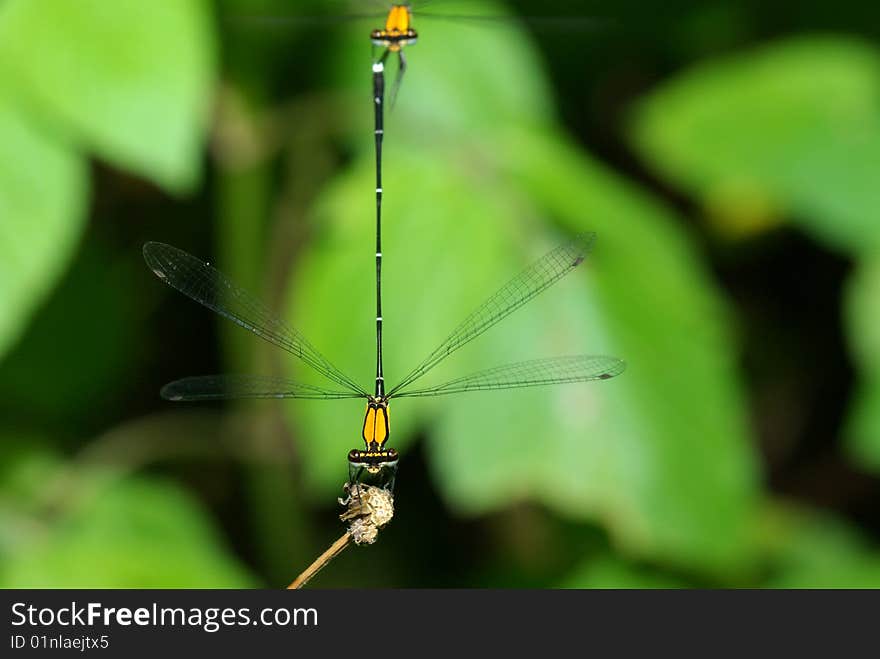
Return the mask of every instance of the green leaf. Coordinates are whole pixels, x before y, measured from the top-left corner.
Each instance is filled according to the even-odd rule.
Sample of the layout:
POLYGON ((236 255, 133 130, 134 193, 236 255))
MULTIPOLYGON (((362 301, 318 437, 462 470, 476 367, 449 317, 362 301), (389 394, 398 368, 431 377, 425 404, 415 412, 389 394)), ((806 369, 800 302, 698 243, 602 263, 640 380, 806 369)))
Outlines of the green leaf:
POLYGON ((781 588, 880 588, 880 550, 868 542, 853 526, 828 514, 778 504, 769 509, 763 520, 764 527, 762 534, 769 553, 773 556, 771 577, 763 586, 781 588))
MULTIPOLYGON (((18 520, 15 546, 4 548, 0 570, 0 586, 7 588, 234 588, 254 586, 253 577, 221 548, 220 539, 201 508, 179 488, 169 483, 147 478, 129 478, 122 481, 113 480, 57 519, 57 515, 41 525, 35 519, 28 526, 18 520), (25 542, 23 530, 31 531, 25 542)), ((5 508, 0 518, 0 538, 9 536, 7 530, 16 520, 5 508)), ((74 499, 77 493, 74 486, 69 495, 74 499)), ((99 476, 89 474, 90 482, 99 476)))
POLYGON ((132 269, 141 265, 96 240, 92 240, 83 247, 64 278, 34 319, 28 331, 3 362, 0 372, 0 397, 19 418, 40 418, 43 430, 52 422, 65 429, 80 419, 103 418, 112 414, 130 377, 133 364, 132 355, 140 355, 144 324, 143 297, 133 293, 131 284, 137 279, 132 269), (102 400, 100 407, 93 404, 94 400, 102 400))
POLYGON ((846 324, 855 363, 858 367, 860 381, 854 394, 845 429, 849 451, 862 466, 880 472, 880 259, 876 254, 862 260, 847 284, 845 312, 846 324))
POLYGON ((34 310, 40 305, 68 263, 82 229, 88 193, 87 166, 80 156, 66 144, 51 138, 42 128, 10 105, 6 99, 0 99, 0 308, 0 356, 16 341, 34 310))
POLYGON ((631 139, 643 158, 662 174, 700 199, 727 231, 735 233, 763 227, 785 216, 837 247, 858 250, 880 246, 880 223, 876 222, 880 198, 880 54, 873 45, 843 38, 803 37, 700 65, 661 86, 636 106, 631 139))
POLYGON ((174 192, 192 188, 198 177, 211 87, 214 79, 214 46, 210 15, 203 0, 158 0, 146 3, 135 0, 9 0, 0 7, 0 74, 5 86, 31 110, 58 123, 74 139, 115 165, 144 175, 174 192))
MULTIPOLYGON (((6 506, 12 505, 26 509, 37 501, 46 482, 58 475, 59 459, 44 438, 34 433, 12 432, 7 431, 0 435, 0 498, 6 506)), ((7 546, 16 539, 0 535, 0 549, 7 546)))
MULTIPOLYGON (((522 445, 535 444, 535 457, 548 461, 548 451, 554 468, 542 474, 529 463, 529 452, 503 450, 494 461, 493 474, 515 465, 517 473, 534 474, 535 486, 559 509, 601 518, 621 544, 633 553, 659 555, 673 562, 708 568, 744 566, 751 552, 750 521, 758 496, 757 474, 746 425, 745 405, 726 308, 695 250, 679 228, 683 223, 656 201, 556 137, 530 131, 512 131, 500 138, 493 152, 494 162, 511 183, 510 195, 527 195, 543 216, 568 226, 570 231, 596 230, 598 237, 579 302, 550 302, 541 322, 552 317, 556 334, 564 327, 572 334, 570 351, 605 352, 627 359, 628 370, 616 380, 580 390, 591 399, 575 399, 576 392, 562 387, 555 392, 556 404, 535 415, 540 419, 555 418, 557 424, 535 429, 522 445), (558 448, 542 449, 549 438, 555 438, 558 448)), ((520 407, 494 419, 486 431, 503 438, 515 434, 525 415, 520 407)), ((445 472, 470 479, 467 495, 480 491, 485 480, 461 453, 445 472)), ((563 341, 549 332, 548 342, 563 352, 563 341)), ((508 478, 508 494, 515 494, 515 484, 508 478)))
POLYGON ((687 584, 676 578, 657 571, 632 565, 621 558, 612 554, 606 554, 587 560, 562 582, 561 587, 565 588, 616 589, 658 589, 685 588, 687 584))

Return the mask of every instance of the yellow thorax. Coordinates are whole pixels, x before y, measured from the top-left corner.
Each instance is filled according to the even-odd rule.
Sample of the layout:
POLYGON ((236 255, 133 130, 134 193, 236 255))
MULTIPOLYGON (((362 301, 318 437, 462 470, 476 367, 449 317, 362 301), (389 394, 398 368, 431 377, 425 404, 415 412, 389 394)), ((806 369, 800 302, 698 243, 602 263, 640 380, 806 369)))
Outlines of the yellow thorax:
POLYGON ((385 27, 385 32, 390 36, 396 36, 404 34, 411 28, 411 17, 410 10, 408 5, 392 5, 387 17, 385 27))
POLYGON ((378 403, 370 401, 367 406, 362 436, 368 449, 381 448, 387 440, 390 433, 390 423, 387 403, 378 403))

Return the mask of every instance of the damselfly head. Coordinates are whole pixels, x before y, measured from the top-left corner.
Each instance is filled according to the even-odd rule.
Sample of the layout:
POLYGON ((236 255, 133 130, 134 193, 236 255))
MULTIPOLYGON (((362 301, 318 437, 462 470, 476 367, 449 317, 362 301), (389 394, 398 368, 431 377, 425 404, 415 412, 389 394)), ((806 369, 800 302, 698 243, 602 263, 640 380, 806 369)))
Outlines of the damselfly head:
POLYGON ((369 485, 392 492, 395 486, 399 457, 398 452, 393 449, 389 449, 362 451, 354 449, 348 455, 349 469, 349 483, 353 491, 364 485, 369 485))
POLYGON ((374 450, 365 450, 352 449, 348 455, 348 460, 351 466, 355 468, 361 468, 371 474, 378 474, 384 469, 388 469, 396 467, 399 460, 399 453, 393 448, 388 449, 374 450))

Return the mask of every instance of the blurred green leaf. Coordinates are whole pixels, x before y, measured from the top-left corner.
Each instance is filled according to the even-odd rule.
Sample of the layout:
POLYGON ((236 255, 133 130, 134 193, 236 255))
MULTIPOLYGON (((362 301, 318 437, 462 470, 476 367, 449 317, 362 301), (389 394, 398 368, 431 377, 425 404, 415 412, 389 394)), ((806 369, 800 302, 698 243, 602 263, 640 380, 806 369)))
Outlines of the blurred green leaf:
POLYGON ((9 89, 30 110, 59 123, 69 135, 115 165, 140 173, 172 191, 190 190, 197 180, 214 70, 215 45, 208 7, 202 0, 158 0, 146 3, 135 0, 7 0, 0 8, 0 74, 9 89))
MULTIPOLYGON (((756 471, 745 422, 745 406, 726 309, 695 251, 679 228, 682 224, 668 209, 552 134, 520 132, 505 135, 493 151, 499 169, 506 172, 513 186, 509 194, 528 194, 544 216, 554 218, 574 231, 593 229, 599 236, 590 265, 591 280, 580 307, 581 350, 594 345, 628 360, 627 372, 615 380, 589 390, 605 392, 608 384, 615 389, 600 413, 581 407, 581 417, 592 420, 583 436, 573 432, 571 443, 558 457, 557 476, 545 479, 545 487, 559 487, 559 474, 568 472, 567 488, 579 495, 569 505, 583 513, 590 509, 603 518, 618 540, 637 553, 650 552, 673 561, 708 567, 743 565, 750 553, 750 521, 758 495, 756 471)), ((559 318, 548 310, 544 318, 559 318)))
POLYGON ((728 232, 752 231, 786 216, 835 246, 856 250, 880 246, 880 225, 877 221, 880 191, 880 52, 873 45, 843 38, 802 37, 743 54, 705 63, 661 86, 636 107, 631 138, 644 159, 662 174, 700 199, 728 232))
MULTIPOLYGON (((43 129, 9 104, 6 98, 0 97, 0 308, 0 356, 17 340, 33 311, 40 305, 68 263, 82 229, 88 193, 88 183, 86 165, 82 158, 66 144, 49 137, 43 129)), ((0 91, 4 85, 0 74, 0 91)))
POLYGON ((684 588, 688 585, 679 579, 661 573, 657 571, 631 565, 619 557, 611 554, 605 554, 586 561, 560 585, 564 588, 626 589, 657 589, 684 588))
MULTIPOLYGON (((524 113, 509 109, 484 123, 456 122, 456 100, 447 114, 443 99, 415 94, 412 87, 455 89, 459 98, 492 98, 542 86, 537 66, 493 78, 491 95, 458 68, 430 59, 426 49, 404 84, 398 114, 392 114, 386 136, 383 290, 386 378, 391 385, 440 342, 463 316, 523 267, 563 239, 553 226, 565 224, 567 233, 595 229, 600 237, 587 266, 427 375, 425 384, 500 363, 560 354, 607 353, 627 359, 629 370, 614 381, 528 391, 491 392, 432 400, 391 402, 392 446, 406 447, 419 427, 426 432, 431 466, 448 504, 461 514, 475 515, 504 507, 520 499, 536 499, 571 517, 601 520, 625 549, 707 569, 743 565, 750 558, 750 522, 757 496, 757 481, 745 424, 745 411, 726 314, 709 277, 668 210, 587 158, 524 113)), ((291 319, 334 361, 371 389, 374 364, 372 154, 366 154, 325 193, 312 218, 312 240, 300 261, 290 293, 291 319)), ((309 477, 325 497, 338 489, 345 476, 345 451, 360 442, 362 402, 305 402, 291 407, 309 477)), ((533 52, 526 40, 507 38, 483 43, 481 58, 494 63, 529 60, 533 52)), ((447 34, 441 59, 466 50, 456 32, 447 34)), ((398 496, 407 492, 404 456, 398 496)))
POLYGON ((846 323, 849 341, 859 373, 860 381, 853 397, 845 430, 848 442, 848 449, 861 465, 880 472, 880 258, 874 255, 862 260, 847 284, 846 303, 846 323))
MULTIPOLYGON (((854 527, 833 515, 781 502, 770 502, 757 518, 757 528, 765 569, 744 581, 728 580, 718 585, 774 588, 877 588, 880 583, 880 551, 869 543, 854 527)), ((680 588, 694 585, 656 569, 634 565, 615 555, 601 554, 589 558, 562 583, 563 587, 582 588, 680 588)))
MULTIPOLYGON (((230 588, 254 586, 253 577, 221 548, 221 541, 200 507, 179 488, 169 483, 143 478, 129 478, 123 481, 112 480, 62 514, 41 523, 34 521, 28 528, 18 521, 15 546, 4 548, 0 563, 0 586, 7 588, 24 587, 87 588, 230 588)), ((14 519, 6 509, 0 519, 0 537, 5 537, 7 528, 14 519)), ((100 476, 89 474, 90 488, 100 476)), ((74 487, 67 495, 76 501, 77 492, 74 487)))
MULTIPOLYGON (((37 501, 46 483, 58 473, 59 461, 55 452, 44 438, 34 434, 17 433, 6 430, 0 436, 0 498, 8 505, 13 504, 17 507, 28 507, 37 501)), ((0 549, 8 544, 7 539, 3 537, 0 541, 0 549)))
POLYGON ((0 366, 0 409, 13 409, 20 419, 31 415, 42 419, 43 427, 54 420, 62 429, 81 419, 98 418, 112 410, 127 388, 131 370, 142 345, 145 312, 138 306, 139 297, 132 294, 133 267, 140 267, 127 255, 114 253, 99 241, 90 241, 80 252, 62 282, 35 318, 28 332, 0 366), (93 404, 94 400, 102 400, 100 407, 93 404))
POLYGON ((831 515, 814 511, 776 504, 764 516, 764 537, 768 539, 768 548, 774 557, 774 568, 769 580, 761 585, 774 588, 880 588, 880 550, 866 541, 854 527, 831 515))

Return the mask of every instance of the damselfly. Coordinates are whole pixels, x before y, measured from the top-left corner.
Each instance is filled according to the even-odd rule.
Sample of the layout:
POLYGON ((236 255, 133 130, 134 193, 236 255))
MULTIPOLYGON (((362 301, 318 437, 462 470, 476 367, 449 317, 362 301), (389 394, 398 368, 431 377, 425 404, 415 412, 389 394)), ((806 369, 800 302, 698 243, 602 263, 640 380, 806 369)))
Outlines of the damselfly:
POLYGON ((362 0, 358 5, 358 13, 332 12, 322 15, 288 15, 242 14, 228 17, 236 24, 272 28, 288 26, 342 23, 351 20, 379 21, 384 17, 384 24, 378 27, 374 23, 369 35, 373 49, 372 64, 372 90, 374 114, 376 229, 375 251, 376 291, 377 380, 382 378, 382 317, 381 273, 383 257, 382 244, 382 206, 384 190, 382 181, 383 157, 385 90, 385 67, 390 55, 396 55, 398 67, 390 95, 392 106, 408 66, 403 49, 418 42, 419 35, 414 26, 414 10, 421 19, 449 21, 457 24, 512 25, 522 22, 535 27, 548 27, 557 31, 582 30, 600 25, 601 21, 593 17, 548 15, 520 16, 478 13, 470 4, 467 9, 452 14, 445 10, 456 3, 423 1, 418 3, 402 2, 390 3, 379 1, 362 0), (429 11, 421 11, 424 6, 430 6, 429 11))
MULTIPOLYGON (((385 65, 389 55, 396 54, 398 61, 398 68, 391 94, 391 102, 394 103, 407 67, 404 48, 417 42, 418 34, 413 24, 413 4, 407 3, 393 3, 385 16, 384 27, 373 29, 369 36, 374 49, 372 72, 373 78, 374 132, 376 168, 376 246, 377 356, 377 382, 381 382, 382 372, 382 308, 381 304, 382 232, 382 199, 384 192, 382 181, 382 149, 384 137, 385 65), (380 49, 378 58, 375 53, 376 48, 380 49)), ((498 22, 510 20, 510 16, 491 16, 475 14, 451 14, 418 12, 420 16, 463 22, 471 21, 498 22)), ((519 17, 532 22, 555 23, 557 27, 574 28, 578 26, 584 27, 586 20, 592 25, 595 21, 581 17, 569 17, 563 21, 560 17, 519 17)))
POLYGON ((516 15, 508 13, 485 13, 486 3, 469 3, 423 0, 419 2, 389 2, 382 0, 360 0, 354 13, 346 10, 352 5, 340 2, 323 3, 325 13, 315 14, 294 11, 276 14, 236 12, 225 17, 234 26, 248 26, 268 30, 281 30, 300 27, 330 26, 355 21, 370 23, 369 37, 374 49, 373 62, 384 66, 390 55, 396 55, 398 66, 391 97, 393 103, 407 68, 405 48, 418 42, 419 34, 415 27, 415 17, 420 22, 425 18, 427 22, 442 21, 462 26, 469 25, 499 26, 510 25, 526 25, 537 30, 548 29, 556 33, 569 32, 584 32, 609 24, 608 20, 595 15, 546 13, 553 12, 553 6, 543 3, 537 8, 540 13, 529 15, 516 15))
POLYGON ((608 356, 578 355, 517 362, 462 376, 443 383, 416 387, 416 383, 443 360, 558 281, 582 263, 592 246, 596 235, 587 232, 550 251, 501 287, 455 327, 442 343, 392 387, 386 389, 383 376, 378 374, 372 394, 330 362, 298 331, 288 326, 265 306, 210 265, 177 248, 158 242, 147 243, 143 249, 146 263, 160 279, 197 302, 295 356, 339 388, 303 383, 277 377, 248 375, 217 375, 189 377, 169 383, 161 391, 162 397, 174 401, 271 398, 282 399, 366 399, 366 408, 362 429, 363 449, 353 449, 348 453, 349 483, 358 483, 364 478, 393 490, 399 456, 397 451, 387 445, 390 434, 389 402, 399 398, 426 397, 473 391, 507 389, 608 379, 621 373, 626 365, 622 360, 608 356))

